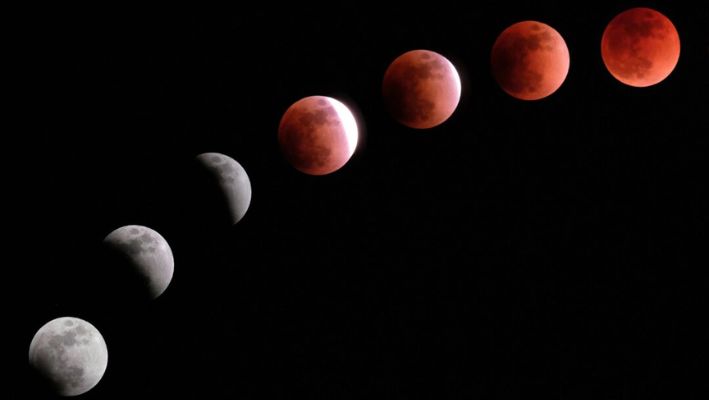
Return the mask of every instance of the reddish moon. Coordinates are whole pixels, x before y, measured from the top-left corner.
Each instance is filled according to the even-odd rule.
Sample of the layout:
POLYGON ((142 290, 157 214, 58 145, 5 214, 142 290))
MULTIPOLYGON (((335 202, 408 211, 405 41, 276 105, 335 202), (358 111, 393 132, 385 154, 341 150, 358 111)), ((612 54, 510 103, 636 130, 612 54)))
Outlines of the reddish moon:
POLYGON ((663 81, 674 69, 678 61, 680 52, 680 42, 678 32, 670 20, 659 12, 649 8, 633 8, 619 14, 610 21, 603 34, 601 44, 601 51, 603 60, 608 70, 616 79, 625 84, 636 87, 647 87, 663 81))
POLYGON ((332 98, 323 96, 310 96, 302 99, 290 106, 281 119, 278 134, 280 147, 285 157, 295 168, 304 173, 312 175, 325 175, 338 170, 350 159, 356 148, 358 140, 358 128, 352 112, 341 102, 332 98))
POLYGON ((562 36, 554 29, 548 25, 535 21, 523 21, 512 25, 503 31, 499 36, 493 46, 491 58, 492 72, 496 80, 503 90, 513 97, 523 100, 536 100, 544 98, 555 92, 563 83, 568 73, 570 61, 568 48, 562 36))
POLYGON ((461 91, 461 85, 459 75, 451 62, 441 55, 435 52, 426 50, 413 50, 403 54, 394 60, 385 72, 383 83, 383 95, 384 101, 390 113, 398 122, 411 128, 422 129, 432 128, 446 121, 454 112, 459 102, 461 91))

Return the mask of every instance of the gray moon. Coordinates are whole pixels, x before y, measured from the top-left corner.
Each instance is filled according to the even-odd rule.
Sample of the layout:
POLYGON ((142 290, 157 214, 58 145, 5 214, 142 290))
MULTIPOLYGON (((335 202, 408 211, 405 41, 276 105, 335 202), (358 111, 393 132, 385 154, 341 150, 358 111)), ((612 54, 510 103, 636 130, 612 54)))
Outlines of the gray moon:
POLYGON ((29 350, 29 362, 32 368, 49 383, 56 394, 63 396, 75 396, 86 392, 93 388, 101 379, 106 371, 108 359, 107 346, 101 334, 92 324, 79 318, 67 317, 61 317, 48 322, 38 330, 31 342, 29 350))
POLYGON ((174 260, 172 251, 167 241, 157 232, 145 226, 129 225, 118 228, 105 237, 104 244, 120 256, 126 265, 133 270, 143 282, 149 296, 154 299, 161 295, 166 289, 172 280, 174 269, 174 260))
POLYGON ((238 223, 245 215, 250 205, 252 192, 250 181, 245 169, 236 161, 230 157, 220 153, 211 152, 201 154, 196 157, 199 163, 216 179, 220 189, 224 196, 231 219, 232 224, 238 223))

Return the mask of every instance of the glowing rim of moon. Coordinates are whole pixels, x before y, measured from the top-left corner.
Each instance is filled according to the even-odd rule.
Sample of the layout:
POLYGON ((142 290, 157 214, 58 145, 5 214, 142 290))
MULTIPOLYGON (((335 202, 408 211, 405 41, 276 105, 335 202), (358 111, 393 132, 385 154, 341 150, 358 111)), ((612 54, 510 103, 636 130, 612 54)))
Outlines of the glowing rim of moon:
POLYGON ((459 103, 462 92, 462 87, 460 77, 458 72, 454 64, 444 56, 440 55, 446 62, 449 68, 450 72, 454 77, 456 89, 456 105, 453 111, 454 112, 457 107, 459 103))
POLYGON ((356 149, 358 141, 358 128, 356 120, 348 107, 341 102, 331 97, 327 97, 328 101, 335 110, 343 126, 350 156, 353 154, 356 149))

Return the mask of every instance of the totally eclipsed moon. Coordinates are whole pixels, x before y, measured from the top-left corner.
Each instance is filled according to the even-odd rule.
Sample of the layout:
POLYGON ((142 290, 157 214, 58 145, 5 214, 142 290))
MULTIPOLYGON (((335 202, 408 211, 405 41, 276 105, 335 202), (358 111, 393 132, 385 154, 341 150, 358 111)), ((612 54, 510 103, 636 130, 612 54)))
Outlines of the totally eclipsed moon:
POLYGON ((548 25, 535 21, 523 21, 512 25, 503 31, 499 36, 493 46, 491 58, 492 73, 502 89, 513 97, 524 100, 536 100, 544 98, 557 91, 567 77, 570 63, 569 51, 563 38, 557 31, 548 25))
POLYGON ((680 53, 680 40, 677 30, 668 18, 659 12, 649 8, 640 7, 627 10, 621 13, 611 20, 604 32, 601 43, 601 52, 604 63, 611 75, 624 84, 636 87, 645 87, 657 84, 669 76, 674 69, 678 62, 680 53))
POLYGON ((412 50, 396 58, 386 70, 383 81, 383 97, 390 114, 399 122, 411 128, 424 129, 434 127, 443 123, 453 114, 459 102, 461 93, 461 82, 456 69, 450 61, 438 53, 427 50, 412 50))

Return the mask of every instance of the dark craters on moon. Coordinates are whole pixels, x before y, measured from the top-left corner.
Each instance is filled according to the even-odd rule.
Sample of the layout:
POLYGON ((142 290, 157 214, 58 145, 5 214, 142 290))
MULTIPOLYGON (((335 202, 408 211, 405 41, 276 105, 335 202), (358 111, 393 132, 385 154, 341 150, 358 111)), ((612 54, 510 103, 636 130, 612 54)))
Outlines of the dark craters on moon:
POLYGON ((513 93, 517 93, 528 92, 533 93, 537 91, 544 78, 543 74, 530 66, 530 53, 539 50, 552 51, 553 49, 551 42, 553 38, 551 33, 543 28, 540 24, 532 24, 532 30, 535 33, 525 34, 515 34, 509 38, 509 42, 500 47, 498 52, 496 52, 494 63, 496 67, 495 71, 506 89, 513 93))
POLYGON ((48 343, 50 347, 58 351, 64 352, 63 346, 72 346, 77 344, 76 338, 77 334, 76 329, 71 329, 73 330, 68 330, 61 334, 56 334, 52 335, 48 343))
POLYGON ((336 111, 332 106, 328 105, 326 101, 321 99, 322 100, 318 100, 318 105, 324 106, 313 111, 302 111, 299 121, 306 129, 313 129, 318 126, 323 125, 336 125, 340 124, 336 111))
POLYGON ((316 102, 320 107, 313 109, 299 109, 297 117, 284 125, 282 129, 284 133, 282 138, 283 146, 287 151, 287 157, 297 165, 307 168, 322 168, 329 165, 332 154, 330 131, 331 127, 339 127, 341 123, 335 109, 325 99, 320 99, 316 102))
POLYGON ((209 157, 205 166, 210 172, 214 173, 214 177, 222 184, 231 185, 236 183, 236 178, 234 175, 236 171, 235 165, 225 156, 214 154, 209 157))
POLYGON ((427 80, 434 79, 441 80, 446 78, 446 63, 428 53, 421 53, 418 62, 407 64, 400 78, 392 80, 389 86, 388 95, 390 110, 396 119, 412 123, 416 123, 429 121, 435 111, 436 104, 426 93, 426 86, 430 84, 427 80))
POLYGON ((442 60, 435 58, 431 59, 431 54, 425 53, 420 56, 425 61, 411 66, 410 71, 410 78, 427 79, 444 79, 446 66, 442 60))
POLYGON ((327 165, 332 152, 318 130, 314 129, 314 120, 322 124, 323 113, 313 113, 307 112, 308 116, 301 117, 298 125, 292 124, 286 125, 283 130, 284 134, 282 140, 283 148, 286 149, 286 156, 296 165, 307 168, 318 168, 327 165))
MULTIPOLYGON (((47 343, 50 350, 46 362, 51 365, 57 365, 53 370, 56 375, 51 377, 56 383, 60 382, 74 388, 78 387, 82 384, 84 375, 84 369, 78 366, 69 364, 66 353, 68 347, 76 346, 80 344, 76 336, 82 336, 88 333, 86 329, 78 324, 75 328, 67 330, 60 334, 52 334, 47 343)), ((83 338, 80 343, 85 345, 89 343, 89 338, 83 338)), ((63 325, 69 326, 74 324, 71 320, 66 320, 63 325)))
MULTIPOLYGON (((78 343, 76 339, 77 336, 81 336, 89 334, 86 328, 80 325, 76 325, 74 328, 66 330, 61 334, 53 334, 48 342, 51 347, 58 349, 64 346, 72 346, 78 343)), ((72 326, 74 322, 68 320, 63 324, 68 326, 70 325, 66 323, 70 321, 72 326)))
POLYGON ((156 240, 156 239, 151 233, 146 231, 140 237, 141 242, 148 244, 154 243, 156 240))
POLYGON ((84 369, 77 366, 68 366, 63 369, 64 380, 70 387, 75 388, 79 387, 83 383, 84 369))
POLYGON ((143 250, 141 241, 138 239, 132 239, 122 243, 121 247, 125 249, 126 253, 130 255, 136 255, 142 253, 143 250))
POLYGON ((331 173, 338 169, 349 159, 348 132, 349 127, 344 125, 339 107, 341 104, 334 99, 322 96, 311 96, 302 99, 290 106, 281 119, 278 131, 279 143, 284 156, 290 164, 302 172, 313 175, 322 175, 331 173))
POLYGON ((666 26, 663 20, 655 13, 649 10, 641 14, 643 18, 633 19, 629 19, 625 21, 624 28, 627 33, 634 37, 646 38, 651 37, 663 38, 666 36, 667 32, 666 26))
POLYGON ((121 249, 126 253, 133 256, 146 252, 154 253, 157 249, 158 238, 151 232, 145 229, 138 227, 133 227, 128 230, 130 237, 121 239, 117 247, 121 249))

